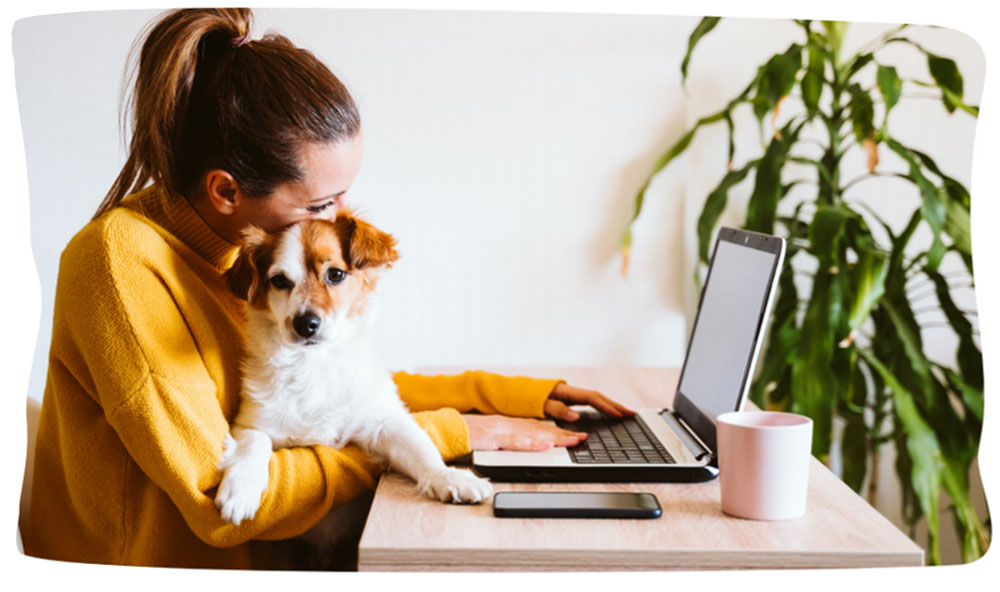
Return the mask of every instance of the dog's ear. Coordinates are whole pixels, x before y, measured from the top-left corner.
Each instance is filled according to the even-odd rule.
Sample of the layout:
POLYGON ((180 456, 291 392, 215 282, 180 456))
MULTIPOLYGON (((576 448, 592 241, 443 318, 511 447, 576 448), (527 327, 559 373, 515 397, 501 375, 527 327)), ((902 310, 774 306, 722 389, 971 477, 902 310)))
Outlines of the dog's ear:
POLYGON ((260 260, 263 255, 268 235, 264 230, 255 226, 248 226, 243 232, 240 252, 232 266, 223 274, 223 278, 231 292, 240 298, 246 300, 252 304, 256 302, 263 292, 266 283, 261 275, 266 271, 260 264, 260 260))
POLYGON ((398 260, 398 254, 395 248, 396 242, 393 236, 378 229, 372 225, 347 213, 341 213, 335 221, 345 257, 352 269, 361 269, 375 267, 390 267, 392 263, 398 260))

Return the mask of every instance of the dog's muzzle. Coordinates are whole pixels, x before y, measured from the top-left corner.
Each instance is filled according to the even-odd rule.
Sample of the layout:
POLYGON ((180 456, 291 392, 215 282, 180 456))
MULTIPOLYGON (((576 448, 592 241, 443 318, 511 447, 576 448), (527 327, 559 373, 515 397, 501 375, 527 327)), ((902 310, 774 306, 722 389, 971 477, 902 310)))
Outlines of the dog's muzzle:
POLYGON ((297 334, 303 338, 308 339, 314 337, 321 325, 321 320, 319 316, 310 312, 308 312, 295 316, 292 323, 294 329, 297 334))

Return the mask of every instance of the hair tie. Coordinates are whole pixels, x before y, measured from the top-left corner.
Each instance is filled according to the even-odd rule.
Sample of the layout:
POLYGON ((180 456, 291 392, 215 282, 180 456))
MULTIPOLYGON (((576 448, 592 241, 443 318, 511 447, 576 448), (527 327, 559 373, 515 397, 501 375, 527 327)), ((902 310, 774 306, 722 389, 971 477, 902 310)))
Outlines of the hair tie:
POLYGON ((231 40, 232 47, 237 48, 247 44, 250 42, 250 31, 248 30, 242 35, 231 40))

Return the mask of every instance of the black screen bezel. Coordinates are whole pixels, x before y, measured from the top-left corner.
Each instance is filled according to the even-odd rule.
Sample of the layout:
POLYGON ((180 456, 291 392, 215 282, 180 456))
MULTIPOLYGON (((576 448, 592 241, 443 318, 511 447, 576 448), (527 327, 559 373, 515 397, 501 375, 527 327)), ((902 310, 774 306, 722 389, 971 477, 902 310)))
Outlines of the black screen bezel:
MULTIPOLYGON (((783 259, 784 240, 779 237, 738 229, 721 227, 717 236, 712 255, 707 276, 699 298, 698 309, 688 341, 684 364, 678 379, 677 389, 674 397, 673 408, 677 415, 685 421, 714 455, 716 450, 716 428, 714 419, 705 413, 689 398, 681 390, 693 338, 698 328, 698 320, 701 314, 705 293, 712 280, 712 267, 721 242, 728 242, 766 252, 774 255, 767 285, 768 291, 761 305, 757 326, 751 351, 756 351, 758 341, 764 337, 762 327, 764 323, 768 305, 774 290, 776 274, 780 272, 779 267, 783 259)), ((732 410, 737 411, 742 408, 747 382, 752 379, 750 373, 753 357, 747 360, 740 386, 739 395, 732 410)))

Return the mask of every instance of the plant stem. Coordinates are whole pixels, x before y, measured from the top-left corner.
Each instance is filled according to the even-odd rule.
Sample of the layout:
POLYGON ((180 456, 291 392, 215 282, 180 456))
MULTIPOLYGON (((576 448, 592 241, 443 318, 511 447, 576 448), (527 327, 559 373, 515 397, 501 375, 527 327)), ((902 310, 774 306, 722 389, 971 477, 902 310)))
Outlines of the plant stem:
POLYGON ((838 90, 835 88, 832 103, 831 114, 828 118, 824 118, 828 132, 829 144, 822 160, 826 170, 831 172, 830 179, 826 181, 821 179, 819 197, 819 201, 831 206, 840 200, 839 178, 840 172, 838 164, 842 153, 840 149, 841 138, 840 129, 842 122, 842 109, 838 90))

